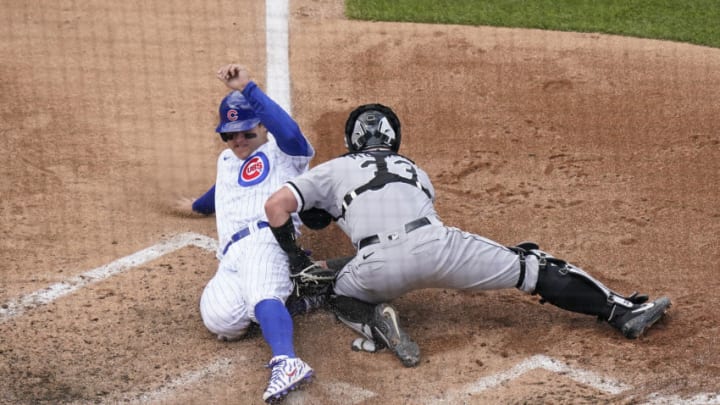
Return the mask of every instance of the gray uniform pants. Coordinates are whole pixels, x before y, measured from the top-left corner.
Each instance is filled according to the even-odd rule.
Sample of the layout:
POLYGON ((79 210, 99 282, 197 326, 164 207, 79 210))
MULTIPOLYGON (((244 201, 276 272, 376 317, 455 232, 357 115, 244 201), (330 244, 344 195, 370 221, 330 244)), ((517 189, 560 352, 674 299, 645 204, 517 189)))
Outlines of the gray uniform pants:
MULTIPOLYGON (((378 235, 380 241, 360 249, 355 258, 344 267, 336 279, 335 293, 371 303, 390 301, 410 291, 431 288, 442 288, 475 291, 515 288, 520 275, 520 261, 518 255, 506 247, 489 239, 451 227, 444 226, 438 218, 428 217, 432 223, 407 233, 401 229, 378 235)), ((538 261, 533 255, 526 256, 526 273, 520 289, 526 292, 534 291, 538 275, 538 261)))

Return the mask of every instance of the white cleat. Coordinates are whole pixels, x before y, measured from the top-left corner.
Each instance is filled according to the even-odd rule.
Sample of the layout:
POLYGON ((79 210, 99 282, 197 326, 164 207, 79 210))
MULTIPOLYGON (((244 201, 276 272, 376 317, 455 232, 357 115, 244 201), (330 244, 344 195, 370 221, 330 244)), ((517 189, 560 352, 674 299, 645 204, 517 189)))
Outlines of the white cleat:
POLYGON ((277 403, 282 401, 290 392, 299 388, 310 381, 314 373, 313 369, 306 363, 298 358, 290 358, 285 355, 280 355, 272 358, 267 366, 268 368, 272 368, 270 380, 267 388, 263 395, 263 400, 268 403, 277 403))

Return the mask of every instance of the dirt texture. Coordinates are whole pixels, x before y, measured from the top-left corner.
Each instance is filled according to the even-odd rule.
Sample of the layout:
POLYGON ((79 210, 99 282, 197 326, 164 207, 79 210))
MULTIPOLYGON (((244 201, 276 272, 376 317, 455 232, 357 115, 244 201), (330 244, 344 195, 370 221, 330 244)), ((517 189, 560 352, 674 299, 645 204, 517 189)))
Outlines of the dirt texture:
MULTIPOLYGON (((531 239, 550 252, 581 267, 618 292, 669 296, 674 304, 664 319, 640 339, 631 341, 597 320, 538 303, 538 299, 515 290, 480 293, 434 290, 415 292, 395 301, 407 330, 421 346, 423 359, 418 368, 406 369, 388 351, 372 354, 350 351, 354 334, 325 311, 296 317, 296 352, 316 369, 316 381, 287 399, 289 404, 633 403, 717 400, 720 389, 720 306, 717 252, 720 247, 720 50, 686 44, 603 35, 495 28, 347 21, 340 0, 292 0, 289 14, 292 113, 317 150, 316 164, 343 153, 342 129, 348 113, 359 104, 378 102, 394 107, 403 124, 402 152, 427 170, 438 192, 437 209, 445 222, 508 245, 531 239), (615 392, 569 378, 576 373, 535 368, 483 390, 479 383, 512 369, 535 355, 624 384, 615 392)), ((19 1, 0 0, 0 288, 0 404, 104 403, 261 404, 270 353, 260 336, 233 343, 218 342, 203 326, 198 313, 199 295, 218 265, 211 250, 188 246, 10 317, 11 303, 187 231, 215 238, 215 217, 183 217, 171 208, 176 196, 202 194, 214 181, 216 155, 224 147, 214 131, 218 103, 226 91, 213 72, 228 61, 247 64, 260 85, 266 85, 265 6, 258 1, 19 1)), ((303 242, 319 259, 351 253, 353 249, 337 228, 302 234, 303 242)))

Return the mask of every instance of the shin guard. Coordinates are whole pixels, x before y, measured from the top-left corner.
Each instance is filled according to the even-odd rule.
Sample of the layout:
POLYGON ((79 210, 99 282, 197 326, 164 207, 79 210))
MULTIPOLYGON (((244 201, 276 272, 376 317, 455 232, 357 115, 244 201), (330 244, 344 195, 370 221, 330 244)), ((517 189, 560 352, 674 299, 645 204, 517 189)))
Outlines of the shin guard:
POLYGON ((330 302, 330 307, 338 319, 353 330, 368 340, 374 340, 371 325, 373 321, 373 317, 375 305, 371 304, 353 298, 337 295, 339 296, 332 296, 330 302))
POLYGON ((539 265, 538 281, 534 293, 540 295, 542 302, 548 302, 566 310, 596 316, 605 321, 612 319, 617 312, 625 312, 646 301, 648 296, 633 294, 627 298, 611 290, 582 270, 562 260, 557 259, 537 249, 528 252, 538 257, 539 265))

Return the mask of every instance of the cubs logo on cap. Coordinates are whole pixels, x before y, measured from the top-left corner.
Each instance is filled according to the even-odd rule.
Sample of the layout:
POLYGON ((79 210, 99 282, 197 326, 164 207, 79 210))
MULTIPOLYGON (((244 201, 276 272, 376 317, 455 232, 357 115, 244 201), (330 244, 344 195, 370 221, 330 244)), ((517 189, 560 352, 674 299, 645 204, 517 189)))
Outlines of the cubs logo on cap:
POLYGON ((263 181, 267 176, 269 172, 269 161, 266 155, 262 152, 257 152, 257 153, 247 158, 241 168, 238 179, 239 185, 245 187, 257 184, 263 181))
POLYGON ((242 132, 253 128, 258 125, 261 121, 252 108, 250 104, 239 91, 231 91, 222 101, 219 108, 219 122, 216 128, 216 132, 220 133, 233 132, 242 132))

